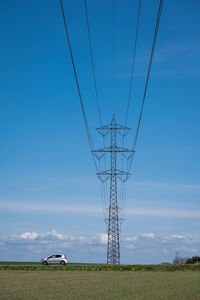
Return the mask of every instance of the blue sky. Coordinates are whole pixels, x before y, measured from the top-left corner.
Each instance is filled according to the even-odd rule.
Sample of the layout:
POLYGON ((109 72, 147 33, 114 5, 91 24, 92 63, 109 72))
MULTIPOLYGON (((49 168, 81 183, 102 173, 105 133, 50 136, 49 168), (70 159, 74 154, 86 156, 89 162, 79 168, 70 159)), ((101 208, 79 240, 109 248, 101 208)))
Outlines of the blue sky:
MULTIPOLYGON (((0 118, 0 152, 1 156, 0 181, 0 260, 38 260, 52 252, 65 252, 70 261, 106 262, 106 242, 104 216, 100 194, 100 187, 96 175, 83 122, 61 15, 59 1, 20 1, 0 2, 1 39, 0 78, 1 83, 0 94, 1 103, 0 118)), ((200 196, 199 159, 200 143, 199 135, 200 49, 200 36, 199 5, 198 1, 170 1, 164 3, 163 12, 138 142, 127 190, 127 196, 121 235, 121 263, 158 263, 162 261, 172 261, 176 251, 182 256, 200 255, 200 196)), ((138 1, 116 1, 116 78, 113 83, 112 50, 112 1, 88 1, 88 10, 90 21, 98 88, 103 120, 105 124, 109 123, 114 112, 118 122, 123 123, 127 104, 130 73, 130 65, 133 46, 138 1)), ((92 76, 83 0, 63 1, 66 14, 81 89, 89 122, 95 143, 99 145, 99 138, 95 131, 99 124, 92 76)), ((128 125, 133 129, 127 142, 131 142, 136 124, 143 91, 158 4, 157 0, 143 0, 136 61, 133 93, 128 125)))

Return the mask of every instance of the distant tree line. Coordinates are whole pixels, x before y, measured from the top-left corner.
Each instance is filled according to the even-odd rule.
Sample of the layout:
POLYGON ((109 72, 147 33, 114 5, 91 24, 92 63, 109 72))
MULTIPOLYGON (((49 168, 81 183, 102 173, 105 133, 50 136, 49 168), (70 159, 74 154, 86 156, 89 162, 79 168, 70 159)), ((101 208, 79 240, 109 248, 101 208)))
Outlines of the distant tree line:
POLYGON ((191 258, 186 257, 184 258, 177 255, 176 256, 173 260, 172 264, 178 265, 181 264, 199 264, 200 262, 200 256, 194 256, 191 258))
POLYGON ((186 262, 186 264, 199 264, 200 262, 200 256, 193 256, 193 257, 188 259, 186 262))

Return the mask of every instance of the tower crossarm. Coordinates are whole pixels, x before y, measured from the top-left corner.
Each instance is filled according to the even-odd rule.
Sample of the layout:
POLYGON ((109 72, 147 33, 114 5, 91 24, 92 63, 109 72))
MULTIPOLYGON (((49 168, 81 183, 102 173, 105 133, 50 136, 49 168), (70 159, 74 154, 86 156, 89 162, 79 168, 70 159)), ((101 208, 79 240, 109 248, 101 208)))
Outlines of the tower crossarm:
POLYGON ((108 169, 110 170, 107 170, 100 172, 97 173, 97 176, 106 175, 121 175, 130 176, 131 174, 127 172, 120 170, 116 169, 114 170, 108 169))
POLYGON ((118 152, 122 153, 127 152, 132 153, 136 151, 125 148, 117 146, 116 145, 114 149, 111 145, 110 147, 106 147, 91 151, 94 153, 101 152, 105 152, 103 153, 108 152, 118 152))
POLYGON ((105 130, 109 130, 113 129, 115 130, 125 130, 127 131, 128 130, 129 132, 130 128, 119 124, 115 123, 115 127, 113 128, 113 123, 110 123, 110 124, 100 127, 97 128, 98 131, 105 130))

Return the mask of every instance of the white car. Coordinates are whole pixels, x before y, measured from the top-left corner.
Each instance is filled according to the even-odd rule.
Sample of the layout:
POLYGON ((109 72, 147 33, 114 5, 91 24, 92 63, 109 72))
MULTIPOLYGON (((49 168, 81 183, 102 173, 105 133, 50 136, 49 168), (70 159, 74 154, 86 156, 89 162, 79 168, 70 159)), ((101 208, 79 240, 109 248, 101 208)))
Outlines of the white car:
POLYGON ((60 264, 65 265, 67 263, 67 259, 65 255, 63 254, 53 254, 55 255, 51 255, 47 257, 45 257, 45 258, 41 260, 41 262, 43 265, 54 264, 60 264))

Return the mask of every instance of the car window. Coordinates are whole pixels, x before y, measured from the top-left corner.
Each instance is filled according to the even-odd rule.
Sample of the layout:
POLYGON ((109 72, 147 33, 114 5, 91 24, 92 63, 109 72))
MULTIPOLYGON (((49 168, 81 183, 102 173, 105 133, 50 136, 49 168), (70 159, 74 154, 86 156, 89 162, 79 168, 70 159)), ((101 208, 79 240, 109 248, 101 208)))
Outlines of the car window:
POLYGON ((61 255, 56 255, 56 258, 61 258, 63 256, 61 255))
POLYGON ((53 255, 48 258, 56 258, 56 255, 53 255))

